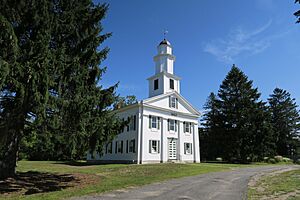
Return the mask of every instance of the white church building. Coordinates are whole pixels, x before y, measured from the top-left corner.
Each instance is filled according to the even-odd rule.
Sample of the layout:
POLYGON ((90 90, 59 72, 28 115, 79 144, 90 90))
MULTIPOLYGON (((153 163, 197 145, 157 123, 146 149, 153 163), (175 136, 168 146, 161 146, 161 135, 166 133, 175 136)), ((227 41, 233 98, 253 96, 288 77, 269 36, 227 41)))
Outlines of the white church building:
POLYGON ((180 93, 180 82, 181 78, 175 75, 173 69, 175 57, 172 53, 172 45, 165 39, 157 46, 158 54, 154 56, 155 66, 155 74, 147 79, 149 83, 149 98, 142 100, 135 104, 124 107, 116 111, 119 118, 131 121, 121 133, 116 136, 112 142, 106 144, 101 153, 94 156, 88 155, 87 160, 92 162, 115 163, 136 163, 141 164, 148 163, 171 162, 200 162, 200 152, 198 130, 198 119, 200 114, 180 93))

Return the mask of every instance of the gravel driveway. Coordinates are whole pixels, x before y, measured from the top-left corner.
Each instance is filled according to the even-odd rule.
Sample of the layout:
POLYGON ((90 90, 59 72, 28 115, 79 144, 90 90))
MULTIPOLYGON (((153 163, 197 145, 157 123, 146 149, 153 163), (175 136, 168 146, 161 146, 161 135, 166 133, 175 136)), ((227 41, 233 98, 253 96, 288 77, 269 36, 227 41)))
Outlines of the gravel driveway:
POLYGON ((71 200, 109 200, 113 199, 132 200, 144 199, 153 200, 194 200, 198 199, 202 200, 238 200, 247 199, 247 186, 249 181, 252 176, 263 173, 268 173, 273 171, 291 169, 296 168, 296 166, 288 165, 283 166, 268 166, 248 168, 241 168, 230 171, 204 174, 196 176, 170 180, 164 182, 152 184, 136 188, 130 189, 119 190, 98 195, 73 198, 71 200))

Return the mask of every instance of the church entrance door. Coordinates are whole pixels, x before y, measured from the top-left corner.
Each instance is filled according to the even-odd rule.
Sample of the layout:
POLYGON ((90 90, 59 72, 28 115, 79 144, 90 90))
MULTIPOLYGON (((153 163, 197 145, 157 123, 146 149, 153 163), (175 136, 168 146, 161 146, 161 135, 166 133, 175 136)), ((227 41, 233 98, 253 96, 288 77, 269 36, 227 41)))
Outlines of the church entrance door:
POLYGON ((173 138, 170 138, 169 141, 169 152, 168 150, 169 156, 169 160, 176 160, 177 158, 177 147, 176 149, 177 145, 177 139, 173 138))

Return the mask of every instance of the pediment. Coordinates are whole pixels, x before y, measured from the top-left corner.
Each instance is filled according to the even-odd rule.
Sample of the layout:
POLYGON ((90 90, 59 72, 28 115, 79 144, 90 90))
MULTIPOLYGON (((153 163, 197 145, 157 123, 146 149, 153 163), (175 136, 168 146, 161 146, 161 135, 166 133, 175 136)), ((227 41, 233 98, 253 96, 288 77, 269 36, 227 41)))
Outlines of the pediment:
POLYGON ((200 112, 196 109, 182 96, 176 92, 170 92, 172 93, 168 93, 159 95, 143 100, 143 103, 148 105, 162 108, 167 109, 174 110, 174 108, 170 108, 169 104, 169 100, 170 96, 175 97, 178 99, 178 106, 176 110, 179 112, 195 115, 200 116, 200 112))

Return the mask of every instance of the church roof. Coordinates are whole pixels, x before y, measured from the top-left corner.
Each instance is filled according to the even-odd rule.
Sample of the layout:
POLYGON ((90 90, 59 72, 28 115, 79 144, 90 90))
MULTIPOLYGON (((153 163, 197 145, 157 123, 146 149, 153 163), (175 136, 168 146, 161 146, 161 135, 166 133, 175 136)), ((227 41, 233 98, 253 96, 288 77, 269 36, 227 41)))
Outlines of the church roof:
POLYGON ((171 45, 169 41, 165 39, 162 41, 161 41, 159 45, 165 44, 166 45, 171 45))

